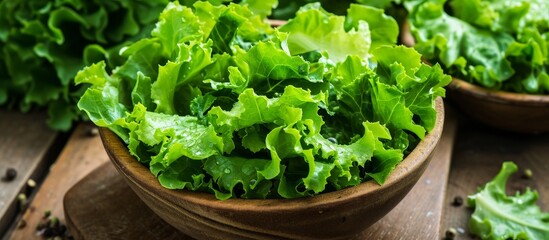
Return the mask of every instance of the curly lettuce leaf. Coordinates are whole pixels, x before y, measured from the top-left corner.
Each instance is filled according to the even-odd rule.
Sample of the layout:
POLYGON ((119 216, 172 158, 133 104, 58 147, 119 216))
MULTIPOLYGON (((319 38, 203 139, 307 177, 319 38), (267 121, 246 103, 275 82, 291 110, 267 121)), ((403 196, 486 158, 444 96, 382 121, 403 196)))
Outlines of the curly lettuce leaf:
POLYGON ((504 162, 500 171, 493 180, 489 182, 475 194, 468 197, 468 204, 476 209, 471 217, 469 224, 470 231, 483 239, 545 239, 549 238, 549 213, 543 212, 536 204, 538 197, 538 193, 528 188, 525 192, 521 194, 517 192, 514 196, 508 196, 505 189, 508 177, 517 171, 518 167, 513 162, 504 162))
POLYGON ((278 6, 278 0, 242 0, 241 4, 248 6, 253 13, 261 16, 264 17, 270 16, 272 14, 272 10, 278 6))
POLYGON ((399 32, 398 24, 395 19, 384 14, 384 10, 382 9, 365 5, 351 4, 346 17, 346 28, 359 28, 361 20, 368 23, 371 39, 371 48, 374 49, 383 45, 396 45, 399 32))
POLYGON ((149 33, 158 15, 168 2, 167 0, 144 1, 132 1, 126 0, 85 2, 80 0, 60 1, 24 1, 20 0, 10 1, 0 1, 0 66, 0 106, 17 107, 22 111, 28 111, 36 107, 48 108, 49 115, 48 124, 56 130, 69 130, 74 120, 85 118, 83 113, 77 110, 76 103, 85 89, 85 85, 74 87, 74 77, 81 68, 94 62, 104 60, 109 68, 120 62, 118 51, 122 45, 149 33))
POLYGON ((230 79, 233 75, 235 78, 240 77, 244 78, 239 81, 232 81, 238 84, 235 89, 237 92, 244 88, 253 88, 264 94, 271 92, 279 91, 285 86, 296 82, 302 79, 307 80, 309 73, 309 66, 301 57, 291 56, 273 42, 266 43, 260 42, 246 52, 240 51, 235 54, 235 58, 236 64, 239 70, 234 69, 229 76, 230 79))
POLYGON ((278 4, 276 8, 272 9, 272 13, 270 18, 275 19, 280 19, 287 20, 295 17, 300 8, 308 4, 314 3, 318 3, 325 9, 329 12, 339 15, 344 15, 347 13, 346 11, 351 3, 355 1, 351 0, 333 1, 327 0, 278 0, 278 4))
POLYGON ((157 177, 161 185, 167 188, 210 192, 220 199, 235 197, 250 198, 291 198, 308 196, 356 185, 369 180, 382 184, 395 167, 432 126, 436 118, 433 107, 434 98, 444 94, 443 86, 449 81, 438 68, 423 65, 415 51, 401 47, 383 49, 385 45, 394 43, 390 38, 376 38, 379 53, 368 48, 338 49, 321 41, 305 46, 307 52, 296 52, 292 41, 292 34, 314 34, 313 30, 328 26, 345 34, 336 38, 346 42, 357 40, 369 46, 371 40, 368 34, 361 34, 355 29, 368 29, 368 23, 390 26, 390 22, 377 10, 353 5, 355 19, 346 23, 345 17, 332 15, 314 4, 301 9, 298 16, 317 16, 311 19, 300 17, 290 20, 284 32, 265 25, 260 15, 253 14, 250 9, 237 4, 219 5, 198 1, 189 9, 175 2, 168 4, 151 36, 123 48, 121 53, 126 60, 109 74, 104 62, 89 66, 77 74, 77 83, 91 85, 78 104, 96 124, 111 128, 126 142, 131 153, 157 177), (360 18, 360 12, 371 12, 382 19, 360 18), (297 23, 308 23, 311 29, 300 28, 297 23))
POLYGON ((441 63, 446 70, 451 74, 487 88, 518 92, 537 94, 544 94, 549 92, 546 83, 547 69, 549 65, 548 42, 547 34, 549 30, 549 14, 540 10, 548 8, 548 1, 517 1, 503 0, 493 1, 473 0, 455 1, 433 0, 417 0, 404 3, 410 12, 409 17, 412 27, 412 32, 417 41, 416 49, 424 55, 428 60, 441 63))
POLYGON ((520 29, 533 27, 543 31, 548 30, 549 24, 549 14, 542 10, 549 6, 548 2, 543 0, 523 1, 502 0, 494 1, 468 0, 463 1, 452 1, 451 5, 455 16, 467 22, 483 28, 487 28, 493 31, 501 31, 511 33, 519 33, 520 29))
POLYGON ((157 37, 163 45, 163 55, 170 56, 175 53, 178 47, 176 43, 185 42, 202 38, 203 33, 195 15, 193 14, 192 10, 181 5, 169 4, 160 15, 159 20, 155 28, 150 35, 157 37))
MULTIPOLYGON (((445 91, 443 87, 447 85, 451 80, 450 76, 445 75, 441 67, 437 63, 433 67, 421 63, 421 55, 412 49, 401 46, 393 47, 385 46, 373 51, 374 57, 378 61, 377 72, 384 82, 396 86, 402 93, 404 100, 404 105, 412 113, 419 118, 418 124, 425 127, 428 132, 435 126, 436 112, 434 108, 431 104, 437 96, 445 96, 445 91), (409 57, 403 59, 401 54, 404 54, 409 57)), ((406 116, 394 117, 397 121, 409 118, 406 116)), ((398 128, 402 129, 407 129, 413 131, 413 126, 398 128)), ((389 118, 389 116, 380 116, 380 118, 389 118)), ((423 134, 417 133, 419 137, 423 134)), ((394 123, 397 124, 407 124, 405 123, 394 123)), ((400 112, 405 112, 408 110, 404 110, 400 112)), ((385 86, 381 85, 382 89, 385 86)))
POLYGON ((127 130, 119 126, 122 120, 125 118, 127 109, 124 105, 119 102, 120 93, 118 88, 116 87, 119 81, 117 78, 109 76, 105 69, 106 65, 104 62, 100 62, 82 69, 75 78, 75 83, 80 84, 84 83, 91 84, 95 87, 87 90, 81 97, 78 103, 78 108, 85 112, 91 121, 98 126, 103 127, 108 127, 124 140, 127 141, 128 137, 127 130))
POLYGON ((357 2, 363 4, 371 6, 382 9, 384 9, 388 7, 392 4, 394 3, 397 4, 404 2, 404 0, 357 0, 357 2))
POLYGON ((358 22, 358 25, 348 31, 344 27, 345 18, 338 16, 328 14, 321 8, 319 3, 305 5, 301 10, 296 13, 296 17, 284 25, 280 27, 280 31, 289 32, 287 41, 289 50, 292 55, 296 55, 316 51, 325 51, 329 59, 335 62, 343 61, 347 55, 356 55, 365 59, 369 57, 368 53, 371 44, 370 31, 367 22, 358 22))

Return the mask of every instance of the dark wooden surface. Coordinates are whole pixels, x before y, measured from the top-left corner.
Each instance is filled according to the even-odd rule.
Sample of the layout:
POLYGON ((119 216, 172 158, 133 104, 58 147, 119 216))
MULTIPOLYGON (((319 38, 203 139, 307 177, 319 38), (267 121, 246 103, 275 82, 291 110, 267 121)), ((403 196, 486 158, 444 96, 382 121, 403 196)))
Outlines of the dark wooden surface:
POLYGON ((62 200, 67 190, 93 170, 109 160, 104 150, 98 135, 90 135, 90 130, 95 127, 90 124, 80 124, 76 128, 55 163, 51 166, 48 176, 43 182, 34 199, 27 210, 21 217, 26 223, 25 228, 16 228, 11 234, 10 239, 42 239, 36 233, 36 227, 41 220, 45 211, 51 211, 52 215, 58 217, 64 223, 64 214, 62 204, 62 200))
POLYGON ((462 197, 466 203, 467 196, 476 193, 478 187, 493 179, 500 169, 503 161, 513 161, 518 165, 519 171, 510 177, 507 186, 507 194, 513 194, 517 191, 523 191, 527 186, 537 190, 540 196, 538 203, 545 212, 549 212, 549 134, 529 135, 502 132, 471 121, 463 121, 459 128, 452 158, 451 171, 448 182, 447 196, 444 204, 443 217, 444 215, 441 234, 451 227, 457 229, 460 233, 456 239, 471 239, 467 226, 472 210, 466 206, 454 207, 451 203, 456 196, 462 197), (524 169, 531 169, 534 176, 530 179, 521 178, 524 169))
POLYGON ((42 178, 47 167, 53 160, 53 156, 56 150, 55 143, 58 134, 48 128, 45 123, 47 115, 45 112, 34 112, 27 114, 4 110, 0 109, 0 178, 3 177, 8 168, 14 168, 17 172, 16 178, 12 181, 8 182, 0 181, 0 237, 12 225, 15 217, 19 210, 19 206, 17 196, 20 193, 31 194, 33 189, 29 189, 26 185, 29 178, 37 181, 42 178))

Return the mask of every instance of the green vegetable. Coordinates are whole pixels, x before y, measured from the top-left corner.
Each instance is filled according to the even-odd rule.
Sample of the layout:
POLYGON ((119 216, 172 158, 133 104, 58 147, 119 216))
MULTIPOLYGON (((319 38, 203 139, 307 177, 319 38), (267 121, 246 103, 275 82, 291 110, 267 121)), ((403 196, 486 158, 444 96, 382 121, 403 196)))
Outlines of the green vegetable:
POLYGON ((351 5, 347 18, 327 13, 319 4, 307 5, 297 12, 296 17, 278 29, 271 28, 262 14, 253 14, 246 6, 233 4, 215 6, 207 2, 196 2, 191 9, 171 2, 163 12, 151 36, 122 49, 121 54, 128 60, 110 72, 103 61, 93 64, 78 73, 75 83, 91 85, 77 104, 96 125, 110 128, 127 143, 131 154, 148 167, 164 187, 172 189, 187 189, 214 193, 219 200, 234 197, 251 198, 302 197, 352 186, 371 179, 382 184, 394 168, 434 126, 435 119, 434 98, 445 95, 443 87, 451 80, 438 65, 432 67, 421 64, 420 55, 412 49, 395 45, 397 25, 372 7, 351 5), (363 13, 381 17, 365 17, 363 13))
POLYGON ((511 162, 504 162, 501 170, 493 180, 489 182, 477 193, 468 197, 468 204, 476 209, 474 212, 469 223, 470 232, 484 239, 549 239, 549 213, 541 211, 539 207, 535 204, 538 198, 538 193, 528 188, 522 195, 517 192, 515 196, 508 196, 505 191, 507 181, 509 176, 517 171, 517 166, 511 162))
MULTIPOLYGON (((275 4, 271 5, 277 7, 271 10, 271 14, 265 15, 272 19, 287 19, 294 18, 297 12, 302 6, 313 3, 317 3, 321 4, 322 8, 326 10, 331 13, 339 15, 343 15, 347 14, 347 9, 353 4, 359 4, 366 5, 381 9, 385 8, 390 9, 391 3, 394 2, 400 4, 402 0, 341 0, 337 1, 325 0, 280 0, 275 4)), ((376 15, 362 15, 362 17, 370 17, 372 18, 376 15)), ((250 8, 255 12, 255 9, 250 8)), ((262 0, 255 0, 260 1, 262 0)))
POLYGON ((121 44, 149 33, 160 12, 167 4, 169 0, 139 1, 120 0, 110 1, 85 1, 79 0, 51 1, 0 0, 0 106, 17 107, 24 112, 33 108, 45 106, 49 111, 48 123, 53 128, 59 130, 68 130, 74 120, 82 117, 76 108, 76 103, 86 86, 73 87, 73 76, 84 66, 103 59, 111 66, 120 64, 117 54, 121 44))
POLYGON ((298 10, 303 6, 309 4, 316 3, 321 4, 323 9, 327 10, 329 12, 336 14, 344 15, 351 3, 356 1, 348 0, 335 1, 325 0, 279 0, 277 7, 273 9, 270 18, 277 19, 281 19, 288 20, 286 19, 294 18, 298 10))
POLYGON ((536 94, 549 94, 549 12, 543 10, 549 9, 549 1, 541 0, 532 1, 528 0, 450 0, 410 0, 403 3, 409 10, 409 17, 412 32, 417 42, 416 49, 432 62, 438 62, 451 74, 487 88, 516 92, 536 94))

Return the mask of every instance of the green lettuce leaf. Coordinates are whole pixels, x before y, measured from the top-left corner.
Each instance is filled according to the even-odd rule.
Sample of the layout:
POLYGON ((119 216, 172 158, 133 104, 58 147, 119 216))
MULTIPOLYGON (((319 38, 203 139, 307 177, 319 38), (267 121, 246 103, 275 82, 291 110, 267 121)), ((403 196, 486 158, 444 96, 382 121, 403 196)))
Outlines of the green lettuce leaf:
POLYGON ((518 192, 513 196, 506 195, 506 184, 509 176, 517 171, 517 166, 511 162, 504 162, 500 171, 494 179, 486 184, 479 192, 468 197, 468 204, 476 209, 474 212, 469 223, 470 232, 484 239, 545 239, 549 238, 549 213, 543 212, 536 204, 538 197, 538 193, 528 188, 524 193, 520 194, 518 192))
POLYGON ((296 55, 316 51, 325 51, 329 59, 335 62, 343 61, 349 55, 356 55, 365 59, 369 57, 368 53, 371 44, 370 31, 367 23, 359 21, 356 27, 347 31, 344 29, 344 18, 339 16, 328 14, 321 8, 319 3, 307 5, 297 12, 296 17, 284 25, 280 27, 280 31, 289 32, 287 43, 289 50, 292 55, 296 55))
POLYGON ((0 105, 25 111, 38 107, 47 108, 49 113, 48 125, 57 130, 69 130, 74 120, 86 119, 84 114, 76 108, 76 103, 84 91, 86 86, 74 87, 74 77, 82 67, 103 59, 109 68, 119 61, 118 51, 122 45, 149 33, 159 14, 169 1, 165 0, 143 1, 118 0, 112 1, 82 1, 78 0, 60 1, 45 1, 1 0, 0 5, 0 92, 0 105))
POLYGON ((272 9, 277 7, 278 5, 278 0, 244 0, 240 3, 249 7, 252 12, 263 17, 266 17, 271 15, 272 13, 272 9))
POLYGON ((549 8, 549 1, 525 1, 499 0, 495 1, 475 0, 465 0, 461 1, 451 0, 415 0, 404 2, 410 12, 409 17, 411 29, 417 43, 415 47, 421 53, 431 62, 438 62, 451 74, 487 88, 507 91, 538 94, 547 94, 549 90, 545 84, 547 69, 549 65, 548 42, 547 34, 549 30, 549 13, 540 10, 549 8))
POLYGON ((360 21, 364 21, 368 23, 372 44, 371 48, 374 49, 383 45, 396 45, 399 32, 399 28, 395 19, 384 14, 384 10, 379 8, 372 7, 364 5, 351 4, 346 17, 346 28, 358 28, 360 24, 360 21))
MULTIPOLYGON (((350 6, 354 17, 347 22, 345 17, 328 13, 318 5, 308 5, 300 10, 297 17, 277 30, 265 24, 264 11, 254 14, 250 8, 235 4, 221 5, 198 1, 190 8, 175 2, 168 4, 150 38, 145 38, 121 49, 123 61, 110 72, 105 62, 93 64, 78 73, 76 83, 90 85, 77 105, 98 125, 110 128, 128 144, 129 151, 157 177, 161 185, 167 188, 210 192, 220 199, 235 197, 250 198, 291 198, 309 196, 357 185, 370 179, 382 184, 393 170, 435 124, 434 98, 445 95, 442 87, 449 81, 438 66, 431 67, 421 64, 419 54, 412 49, 386 46, 395 44, 394 24, 382 12, 368 7, 350 6), (327 40, 318 38, 334 29, 342 34, 327 40), (368 31, 370 22, 377 33, 373 44, 368 31), (375 17, 360 17, 361 13, 372 13, 375 17), (342 43, 351 44, 342 49, 342 43)), ((258 3, 245 1, 251 7, 258 3)))

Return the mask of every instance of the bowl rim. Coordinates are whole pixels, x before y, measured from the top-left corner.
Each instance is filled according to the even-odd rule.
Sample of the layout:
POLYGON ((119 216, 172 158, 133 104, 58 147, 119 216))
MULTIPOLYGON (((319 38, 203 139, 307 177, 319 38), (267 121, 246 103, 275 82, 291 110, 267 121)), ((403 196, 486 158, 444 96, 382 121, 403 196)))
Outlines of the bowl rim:
POLYGON ((149 169, 136 160, 129 152, 125 143, 114 133, 107 128, 99 127, 100 136, 104 146, 112 162, 120 173, 128 180, 137 185, 143 190, 154 196, 150 189, 162 189, 167 194, 163 197, 155 196, 157 200, 164 202, 163 198, 176 198, 196 205, 208 207, 215 206, 216 209, 237 209, 241 211, 257 212, 258 210, 264 212, 281 212, 299 209, 316 209, 335 204, 342 204, 349 201, 358 200, 366 195, 372 195, 378 192, 387 190, 397 184, 401 184, 398 180, 410 178, 415 171, 423 171, 422 167, 423 163, 430 161, 430 156, 441 138, 445 114, 443 101, 441 97, 437 97, 434 103, 437 114, 434 128, 418 144, 407 157, 400 162, 391 173, 383 185, 379 185, 372 180, 364 182, 358 185, 331 192, 323 193, 309 197, 286 199, 250 199, 232 198, 225 200, 218 200, 213 193, 197 192, 186 190, 173 190, 162 187, 149 169))
POLYGON ((453 77, 451 82, 447 88, 453 91, 458 91, 465 94, 484 99, 488 101, 504 103, 505 104, 516 105, 545 106, 549 105, 549 95, 540 95, 523 93, 519 93, 496 90, 489 89, 466 81, 459 78, 453 77))

